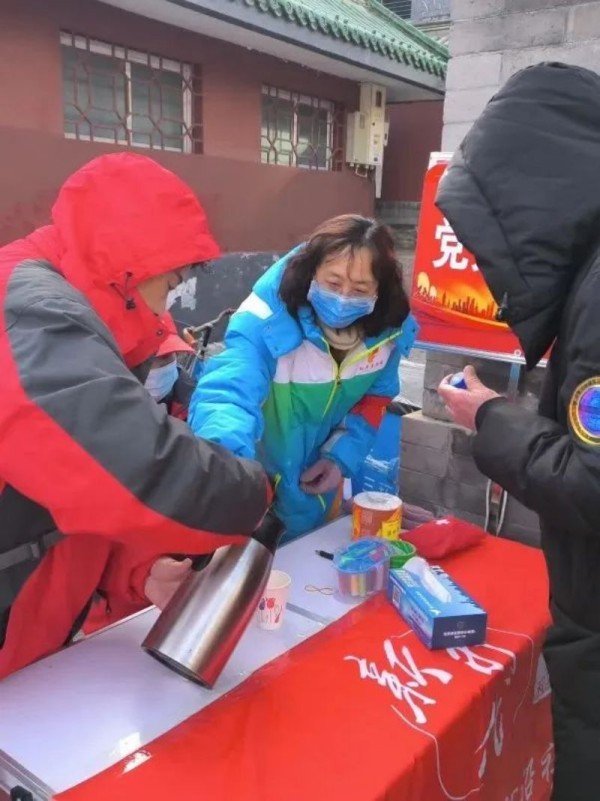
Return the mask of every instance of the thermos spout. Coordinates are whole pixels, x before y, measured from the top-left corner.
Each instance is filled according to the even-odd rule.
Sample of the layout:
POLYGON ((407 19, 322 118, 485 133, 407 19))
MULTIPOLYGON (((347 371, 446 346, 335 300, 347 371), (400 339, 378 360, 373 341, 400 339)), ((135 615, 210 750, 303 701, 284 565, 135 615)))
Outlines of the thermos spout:
POLYGON ((253 616, 262 595, 270 573, 276 547, 283 532, 283 525, 272 512, 268 512, 258 529, 246 544, 223 547, 217 550, 208 565, 198 572, 194 570, 178 589, 155 623, 141 646, 151 655, 178 673, 208 688, 213 687, 253 616))

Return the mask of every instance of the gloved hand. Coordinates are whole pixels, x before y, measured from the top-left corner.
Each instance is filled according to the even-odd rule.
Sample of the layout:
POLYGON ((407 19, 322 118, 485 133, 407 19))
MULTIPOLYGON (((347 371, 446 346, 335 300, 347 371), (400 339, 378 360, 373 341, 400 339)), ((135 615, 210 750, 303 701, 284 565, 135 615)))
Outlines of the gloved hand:
POLYGON ((303 491, 311 495, 316 495, 335 490, 342 483, 343 479, 341 471, 335 462, 330 459, 324 458, 319 460, 311 467, 304 471, 301 477, 300 485, 303 491))
POLYGON ((403 506, 402 521, 402 529, 409 531, 422 524, 432 521, 436 517, 433 513, 423 508, 414 505, 404 504, 403 506))
POLYGON ((189 558, 179 561, 166 556, 159 559, 154 563, 146 580, 144 589, 147 599, 161 610, 166 606, 180 585, 191 571, 192 562, 189 558))

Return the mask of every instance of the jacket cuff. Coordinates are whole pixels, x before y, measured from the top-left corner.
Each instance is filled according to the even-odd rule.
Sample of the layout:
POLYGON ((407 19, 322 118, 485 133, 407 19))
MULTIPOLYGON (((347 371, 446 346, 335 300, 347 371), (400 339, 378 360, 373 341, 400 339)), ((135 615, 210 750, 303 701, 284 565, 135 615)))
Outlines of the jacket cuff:
POLYGON ((336 464, 345 478, 351 475, 353 465, 349 463, 348 457, 354 456, 354 449, 348 441, 348 432, 344 431, 340 431, 334 433, 322 447, 319 454, 321 458, 328 459, 336 464), (350 450, 346 447, 350 444, 350 450))
POLYGON ((507 399, 503 397, 496 397, 487 401, 481 405, 476 414, 475 420, 476 430, 479 431, 483 424, 491 408, 501 403, 504 404, 508 403, 507 399))

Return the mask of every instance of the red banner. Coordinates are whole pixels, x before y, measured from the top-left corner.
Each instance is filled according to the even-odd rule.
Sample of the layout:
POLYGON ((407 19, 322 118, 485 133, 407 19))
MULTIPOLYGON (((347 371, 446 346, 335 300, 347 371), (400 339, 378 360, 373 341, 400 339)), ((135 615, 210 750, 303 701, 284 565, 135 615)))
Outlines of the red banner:
POLYGON ((458 348, 471 352, 484 352, 493 357, 514 360, 522 360, 522 352, 518 341, 505 324, 495 321, 497 308, 473 257, 459 242, 450 225, 434 204, 438 186, 446 170, 450 156, 443 154, 432 154, 424 185, 415 258, 411 306, 420 326, 419 342, 446 348, 458 348))
MULTIPOLYGON (((547 622, 547 581, 541 552, 488 536, 482 545, 443 561, 450 574, 490 613, 486 645, 432 652, 425 649, 383 596, 375 598, 257 672, 235 690, 103 774, 59 796, 60 801, 163 801, 168 798, 204 798, 213 801, 306 801, 313 798, 354 801, 549 801, 552 778, 553 752, 550 728, 548 675, 539 651, 547 622)), ((168 696, 155 701, 168 704, 168 696)))

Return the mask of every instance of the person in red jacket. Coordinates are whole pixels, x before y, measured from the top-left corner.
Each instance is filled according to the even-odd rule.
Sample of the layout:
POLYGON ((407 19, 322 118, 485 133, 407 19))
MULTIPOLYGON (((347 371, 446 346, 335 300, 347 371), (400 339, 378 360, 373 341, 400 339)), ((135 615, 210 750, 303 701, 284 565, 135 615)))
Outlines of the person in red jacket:
MULTIPOLYGON (((195 383, 190 375, 177 362, 177 353, 193 354, 194 350, 177 334, 175 324, 168 312, 165 316, 166 326, 170 333, 161 344, 157 353, 151 363, 150 369, 144 385, 151 396, 156 402, 165 404, 169 414, 178 419, 186 421, 189 403, 195 387, 195 383)), ((102 592, 98 594, 82 627, 82 633, 87 635, 114 623, 139 610, 138 604, 132 605, 128 599, 121 599, 121 603, 113 598, 110 607, 102 592)), ((160 568, 168 571, 171 582, 176 581, 180 574, 185 575, 190 563, 186 560, 162 562, 160 568)))
POLYGON ((3 381, 0 412, 0 678, 69 643, 80 627, 97 592, 121 606, 165 605, 190 565, 165 556, 206 554, 223 545, 246 541, 264 515, 272 497, 262 468, 253 461, 236 458, 217 445, 197 439, 184 423, 169 416, 164 406, 155 402, 143 386, 151 359, 168 333, 164 320, 168 293, 182 281, 191 267, 215 258, 219 253, 198 200, 184 182, 149 158, 125 152, 99 157, 67 179, 52 210, 52 224, 0 249, 0 372, 3 381))

